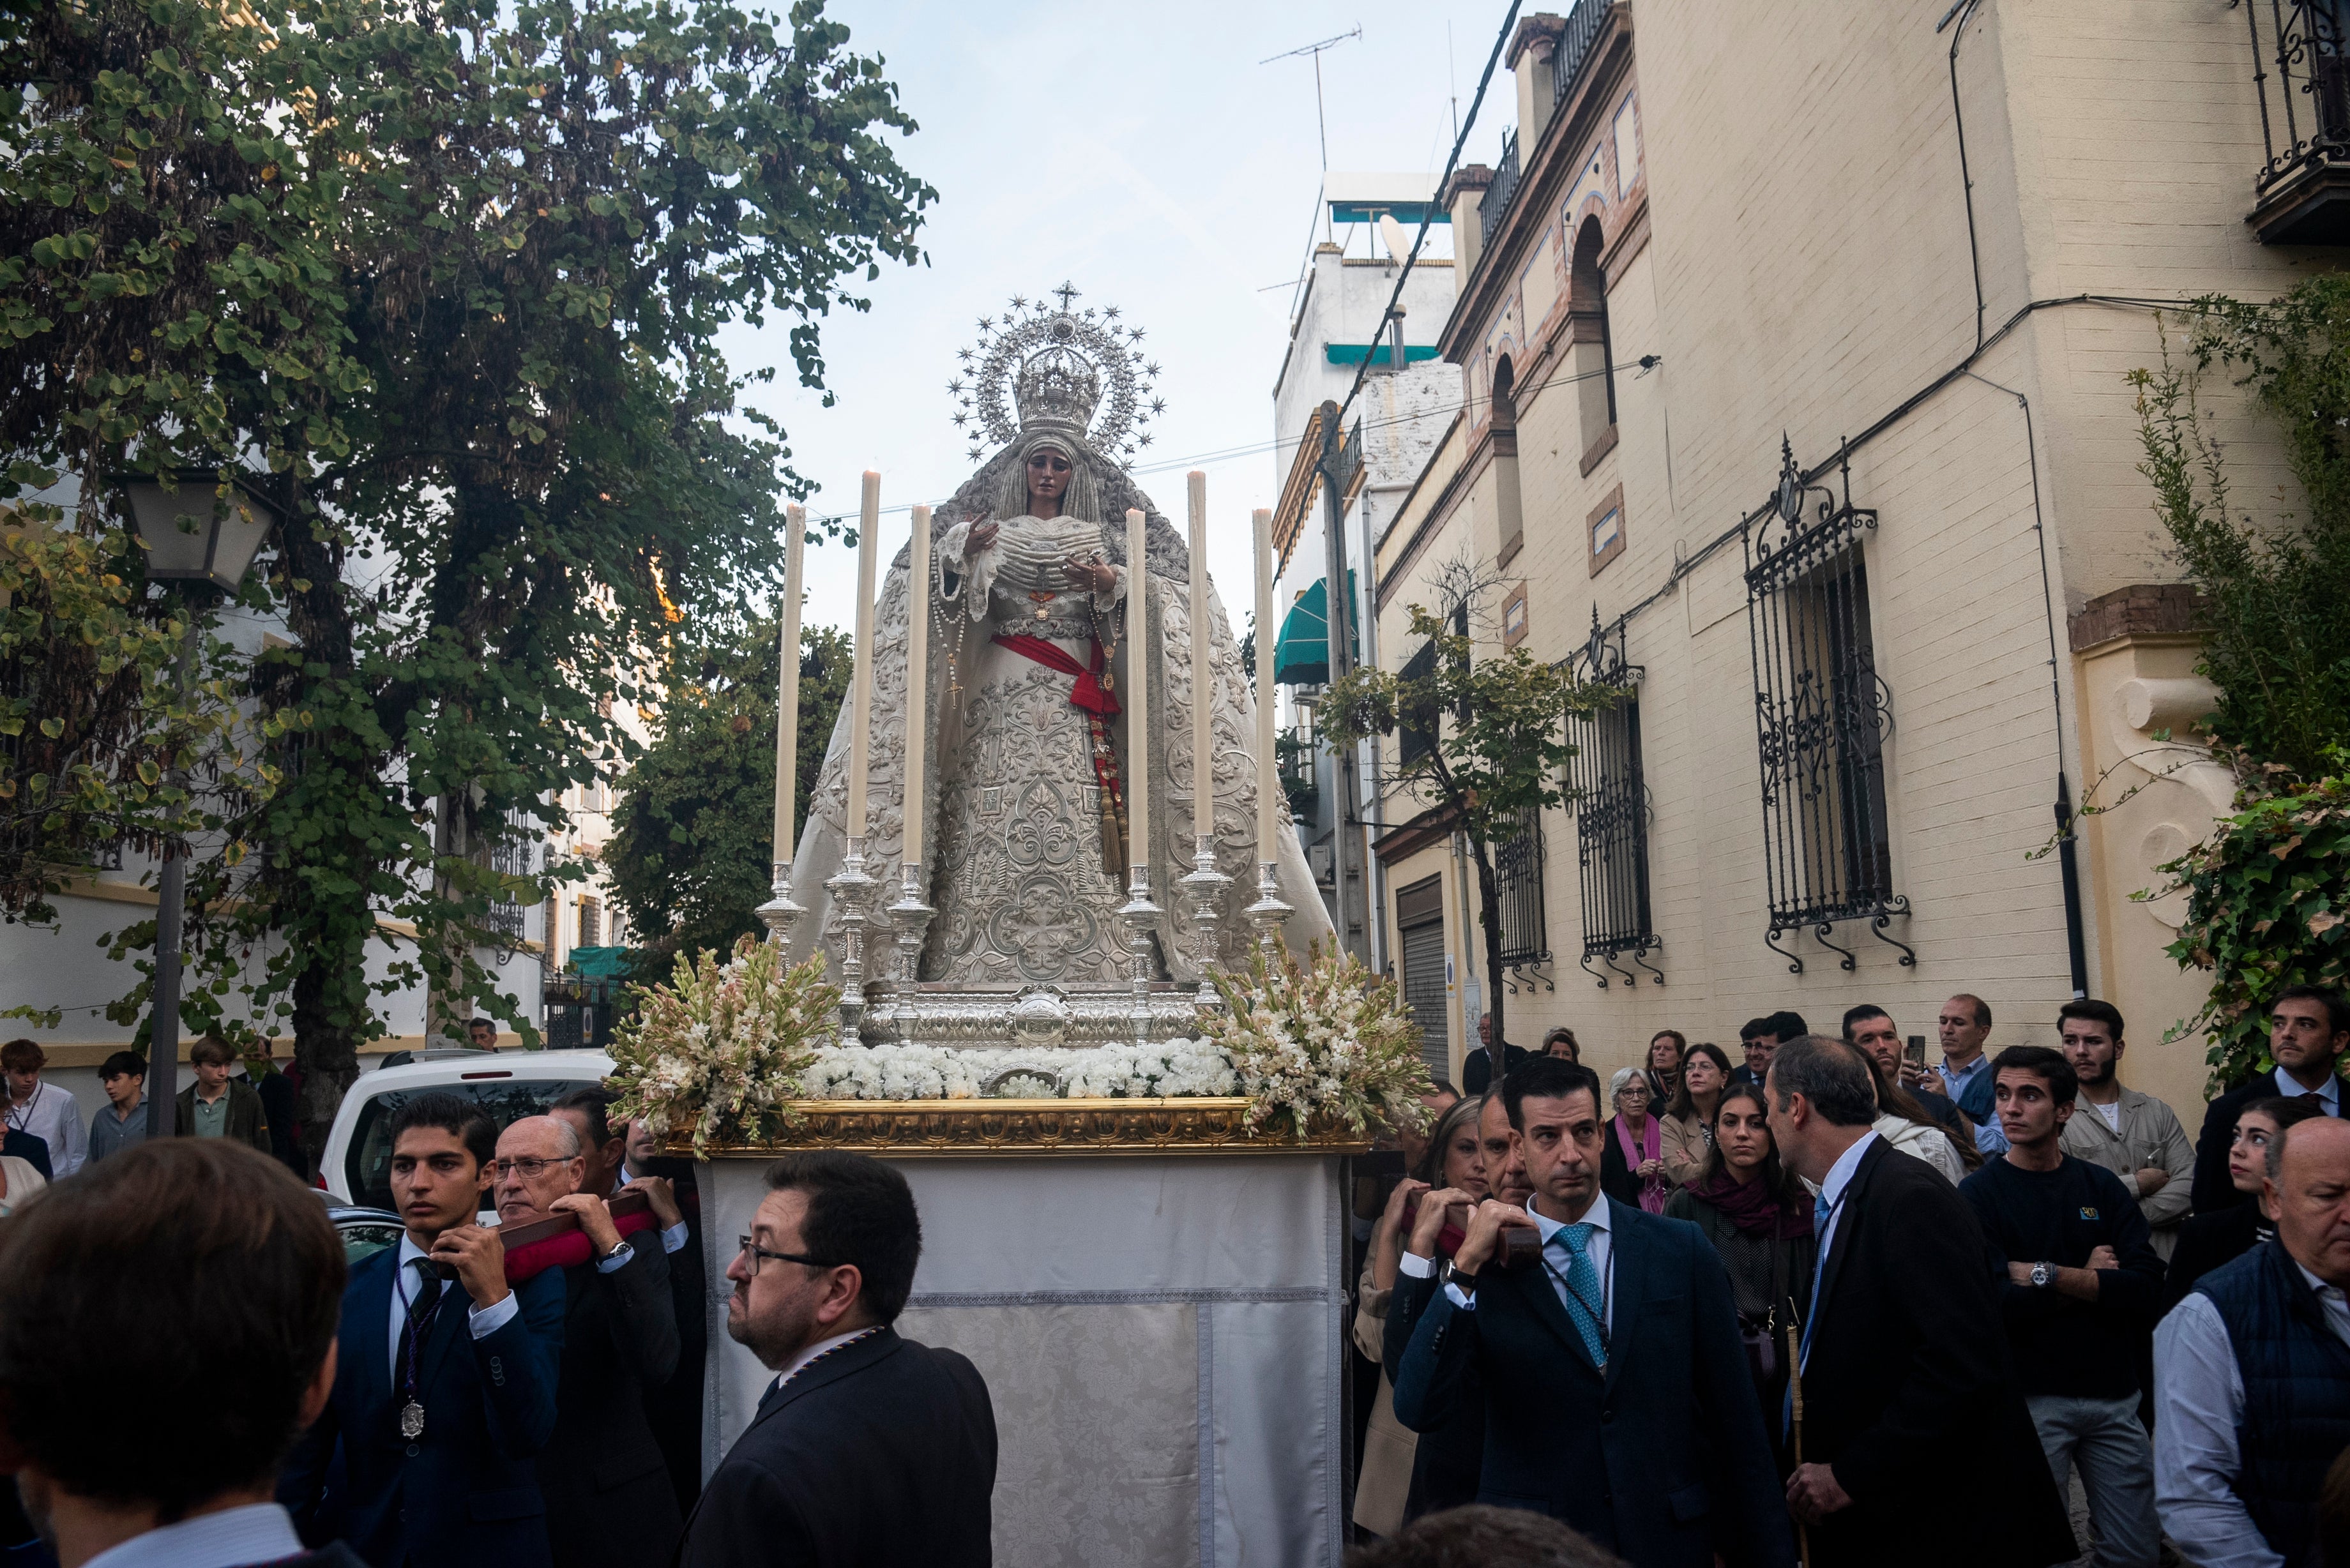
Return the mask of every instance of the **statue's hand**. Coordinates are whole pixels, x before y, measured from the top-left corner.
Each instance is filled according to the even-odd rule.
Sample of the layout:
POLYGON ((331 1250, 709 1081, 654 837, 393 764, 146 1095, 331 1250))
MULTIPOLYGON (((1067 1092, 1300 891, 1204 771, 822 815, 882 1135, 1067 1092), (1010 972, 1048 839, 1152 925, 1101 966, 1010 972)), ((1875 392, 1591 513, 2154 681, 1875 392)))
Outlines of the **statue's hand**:
POLYGON ((1117 578, 1115 568, 1093 556, 1080 554, 1070 556, 1065 566, 1072 586, 1099 595, 1115 591, 1117 578))
POLYGON ((991 520, 974 524, 967 536, 965 545, 966 556, 974 556, 991 547, 1000 531, 1000 524, 991 520))

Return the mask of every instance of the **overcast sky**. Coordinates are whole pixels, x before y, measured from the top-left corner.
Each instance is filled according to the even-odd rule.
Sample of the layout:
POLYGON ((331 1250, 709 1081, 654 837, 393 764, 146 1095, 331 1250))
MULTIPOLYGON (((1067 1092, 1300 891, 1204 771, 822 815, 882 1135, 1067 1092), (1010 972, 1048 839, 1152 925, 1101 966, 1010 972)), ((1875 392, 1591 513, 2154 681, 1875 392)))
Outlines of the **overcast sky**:
MULTIPOLYGON (((941 192, 920 236, 931 265, 888 271, 868 288, 872 312, 831 316, 822 327, 836 408, 793 386, 784 323, 734 335, 727 347, 738 366, 778 365, 778 383, 758 398, 785 426, 797 470, 820 483, 811 512, 855 512, 860 472, 879 471, 885 508, 942 500, 973 470, 945 387, 982 315, 1000 315, 1008 298, 1073 282, 1087 305, 1115 304, 1145 332, 1168 407, 1137 469, 1245 447, 1258 451, 1139 474, 1159 509, 1181 522, 1184 466, 1207 470, 1216 590, 1238 623, 1250 601, 1248 509, 1273 504, 1278 489, 1271 393, 1287 337, 1289 288, 1306 256, 1321 172, 1313 62, 1305 57, 1260 66, 1263 58, 1357 26, 1362 34, 1320 56, 1333 170, 1440 171, 1451 141, 1453 92, 1463 118, 1507 5, 1488 0, 1294 0, 1280 5, 1216 0, 1180 6, 1130 3, 950 4, 928 0, 832 0, 858 52, 879 52, 920 130, 898 143, 899 159, 941 192)), ((853 615, 854 553, 834 544, 809 551, 807 620, 846 627, 853 615)), ((1515 114, 1512 79, 1499 67, 1466 157, 1490 163, 1515 114)), ((903 542, 909 521, 902 510, 883 517, 884 560, 903 542)))

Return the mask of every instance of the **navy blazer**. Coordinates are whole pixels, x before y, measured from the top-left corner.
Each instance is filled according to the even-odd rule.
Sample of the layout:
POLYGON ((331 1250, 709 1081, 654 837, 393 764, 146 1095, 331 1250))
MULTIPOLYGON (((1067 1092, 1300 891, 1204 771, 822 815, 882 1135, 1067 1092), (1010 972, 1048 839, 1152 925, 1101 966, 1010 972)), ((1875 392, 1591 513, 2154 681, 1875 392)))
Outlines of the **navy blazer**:
POLYGON ((1609 1205, 1613 1255, 1612 1343, 1604 1374, 1593 1362, 1544 1268, 1481 1272, 1474 1311, 1461 1312, 1440 1291, 1420 1318, 1394 1380, 1396 1416, 1414 1431, 1434 1428, 1472 1370, 1485 1393, 1486 1428, 1478 1502, 1549 1513, 1639 1568, 1712 1568, 1717 1552, 1731 1568, 1792 1568, 1796 1555, 1780 1480, 1757 1401, 1726 1274, 1716 1251, 1697 1227, 1603 1198, 1609 1205))
POLYGON ((532 1460, 554 1430, 566 1306, 564 1271, 549 1269, 515 1288, 520 1308, 501 1328, 477 1340, 471 1335, 469 1298, 459 1281, 450 1281, 419 1356, 419 1398, 425 1410, 423 1431, 413 1443, 400 1436, 397 1413, 404 1401, 392 1381, 390 1317, 398 1247, 381 1250, 354 1268, 344 1297, 334 1391, 325 1411, 298 1444, 279 1484, 279 1499, 292 1512, 307 1543, 346 1541, 375 1568, 430 1563, 436 1568, 543 1568, 551 1562, 542 1499, 532 1460))

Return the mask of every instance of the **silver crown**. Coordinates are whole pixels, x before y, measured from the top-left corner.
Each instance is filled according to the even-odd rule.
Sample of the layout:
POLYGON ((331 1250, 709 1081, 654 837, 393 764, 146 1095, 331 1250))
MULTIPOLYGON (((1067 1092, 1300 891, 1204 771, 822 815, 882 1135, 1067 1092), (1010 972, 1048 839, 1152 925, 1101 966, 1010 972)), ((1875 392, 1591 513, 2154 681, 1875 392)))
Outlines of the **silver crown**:
POLYGON ((1151 394, 1159 366, 1144 358, 1142 327, 1123 325, 1117 306, 1073 308, 1079 291, 1066 283, 1035 301, 1015 295, 1002 317, 981 317, 977 345, 957 351, 963 369, 947 386, 958 407, 951 422, 972 434, 970 456, 983 458, 989 444, 1008 445, 1024 429, 1061 427, 1081 435, 1097 449, 1128 461, 1154 438, 1146 426, 1166 405, 1151 394))

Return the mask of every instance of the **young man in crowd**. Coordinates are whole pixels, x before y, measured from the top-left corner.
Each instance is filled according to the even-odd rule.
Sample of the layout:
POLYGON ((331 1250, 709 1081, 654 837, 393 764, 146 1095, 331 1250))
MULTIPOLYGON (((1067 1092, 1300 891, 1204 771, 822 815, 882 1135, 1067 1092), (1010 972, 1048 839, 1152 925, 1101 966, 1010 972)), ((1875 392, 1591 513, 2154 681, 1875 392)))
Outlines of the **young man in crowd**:
POLYGON ((2350 1432, 2350 1123, 2322 1115, 2296 1123, 2268 1141, 2262 1196, 2276 1223, 2275 1238, 2201 1277, 2157 1332, 2156 1485, 2161 1525, 2189 1562, 2199 1564, 2314 1564, 2333 1560, 2321 1551, 2318 1495, 2350 1432))
POLYGON ((2154 1251, 2167 1263, 2177 1245, 2179 1228, 2189 1211, 2194 1152, 2176 1115, 2160 1100, 2121 1085, 2117 1067, 2126 1049, 2123 1015, 2109 1002, 2076 998, 2058 1009, 2063 1052, 2079 1081, 2076 1110, 2064 1124, 2061 1145, 2066 1154, 2112 1171, 2131 1193, 2150 1231, 2154 1251))
POLYGON ((1798 1349, 1804 1459, 1786 1483, 1788 1509, 1807 1527, 1813 1568, 2042 1568, 2076 1555, 2065 1512, 2019 1393, 1981 1228, 1969 1203, 1926 1162, 1898 1154, 1872 1127, 1878 1114, 1873 1077, 1858 1052, 1842 1043, 1809 1036, 1780 1047, 1767 1089, 1769 1124, 1782 1160, 1813 1188, 1819 1263, 1798 1349), (1957 1456, 1968 1457, 1970 1493, 1982 1506, 1920 1507, 1920 1478, 1937 1474, 1957 1456))
MULTIPOLYGON (((1844 1039, 1873 1061, 1887 1084, 1899 1084, 1906 1061, 1901 1035, 1894 1020, 1880 1006, 1861 1004, 1846 1011, 1843 1020, 1844 1039)), ((1952 1100, 1929 1088, 1902 1085, 1926 1113, 1965 1147, 1977 1144, 1977 1130, 1952 1100)))
POLYGON ((2159 1553, 2150 1442, 2138 1417, 2140 1346, 2157 1312, 2164 1271, 2134 1195, 2111 1170, 2064 1152, 2064 1125, 2079 1118, 2076 1075, 2064 1055, 2043 1047, 2013 1046, 1994 1059, 1994 1104, 2010 1147, 1960 1186, 1989 1239, 2018 1382, 2060 1492, 2078 1468, 2096 1538, 2095 1568, 2155 1568, 2159 1553))
POLYGON ((493 1179, 496 1128, 474 1102, 446 1093, 424 1093, 390 1115, 391 1194, 406 1231, 400 1242, 359 1262, 345 1292, 332 1397, 290 1460, 278 1491, 309 1541, 345 1540, 376 1568, 549 1568, 548 1532, 533 1460, 553 1434, 565 1305, 563 1272, 550 1269, 514 1287, 505 1281, 501 1237, 475 1221, 493 1179))
POLYGON ((1750 1021, 1740 1032, 1744 1055, 1743 1064, 1730 1074, 1731 1084, 1750 1084, 1760 1086, 1766 1082, 1770 1063, 1778 1044, 1808 1033, 1807 1024, 1799 1013, 1784 1010, 1750 1021))
POLYGON ((265 1110, 256 1091, 249 1085, 236 1081, 231 1075, 238 1058, 233 1047, 217 1036, 208 1034, 197 1040, 189 1055, 196 1081, 179 1094, 177 1104, 177 1135, 202 1138, 223 1137, 245 1144, 265 1154, 274 1153, 265 1110))
POLYGON ((494 1190, 502 1231, 571 1213, 589 1241, 591 1260, 562 1270, 566 1303, 556 1427, 536 1460, 551 1551, 560 1568, 627 1568, 670 1562, 683 1522, 663 1457, 646 1414, 645 1395, 670 1379, 680 1348, 667 1256, 650 1233, 624 1241, 601 1194, 580 1186, 588 1158, 571 1116, 550 1115, 518 1118, 498 1137, 494 1190))
POLYGON ((148 1116, 143 1094, 147 1065, 145 1059, 131 1051, 119 1051, 108 1056, 99 1071, 108 1104, 93 1115, 88 1143, 88 1159, 93 1163, 145 1140, 148 1116))
POLYGON ((286 1510, 272 1500, 278 1466, 296 1435, 326 1406, 337 1370, 337 1321, 347 1273, 343 1246, 316 1197, 275 1163, 230 1143, 173 1140, 125 1149, 24 1209, 0 1234, 0 1400, 16 1491, 62 1568, 99 1563, 110 1568, 363 1568, 346 1546, 306 1553, 286 1510))
POLYGON ((6 1080, 5 1123, 7 1129, 41 1140, 46 1147, 48 1177, 60 1179, 79 1170, 87 1157, 87 1139, 78 1104, 72 1093, 46 1083, 40 1075, 46 1064, 46 1052, 32 1039, 19 1038, 0 1045, 0 1074, 6 1080))
POLYGON ((1523 1208, 1491 1198, 1478 1205, 1440 1291, 1416 1325, 1394 1385, 1396 1416, 1415 1431, 1446 1419, 1455 1387, 1473 1367, 1487 1415, 1479 1501, 1539 1509, 1645 1568, 1791 1568, 1794 1550, 1726 1277, 1709 1243, 1692 1228, 1609 1199, 1599 1189, 1604 1123, 1596 1077, 1587 1069, 1544 1056, 1507 1080, 1502 1093, 1534 1193, 1523 1208), (1500 1268, 1505 1231, 1529 1230, 1539 1240, 1540 1267, 1500 1268), (1694 1490, 1708 1494, 1705 1511, 1676 1504, 1694 1490))
POLYGON ((2196 1146, 2191 1194, 2193 1211, 2204 1214, 2250 1199, 2235 1189, 2228 1170, 2228 1153, 2240 1110, 2253 1100, 2272 1096, 2312 1105, 2326 1116, 2338 1118, 2344 1115, 2342 1089, 2336 1072, 2345 1051, 2350 1049, 2350 1005, 2338 992, 2321 986, 2297 985, 2282 990, 2270 1007, 2271 1055, 2276 1065, 2272 1073, 2258 1075, 2214 1099, 2209 1106, 2196 1146))
POLYGON ((1960 992, 1943 1003, 1937 1020, 1939 1042, 1944 1059, 1939 1068, 1904 1075, 1905 1086, 1920 1086, 1950 1097, 1979 1128, 1991 1135, 1986 1154, 1999 1153, 2004 1147, 1995 1111, 1991 1066, 1984 1044, 1992 1025, 1991 1010, 1980 997, 1960 992))
POLYGON ((920 1219, 906 1177, 883 1161, 837 1150, 790 1153, 768 1168, 766 1192, 729 1268, 728 1334, 778 1376, 709 1480, 677 1560, 680 1568, 774 1568, 813 1563, 922 1564, 922 1568, 982 1568, 991 1561, 991 1515, 998 1439, 986 1383, 965 1356, 901 1338, 892 1326, 910 1295, 921 1247, 920 1219))

